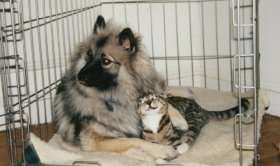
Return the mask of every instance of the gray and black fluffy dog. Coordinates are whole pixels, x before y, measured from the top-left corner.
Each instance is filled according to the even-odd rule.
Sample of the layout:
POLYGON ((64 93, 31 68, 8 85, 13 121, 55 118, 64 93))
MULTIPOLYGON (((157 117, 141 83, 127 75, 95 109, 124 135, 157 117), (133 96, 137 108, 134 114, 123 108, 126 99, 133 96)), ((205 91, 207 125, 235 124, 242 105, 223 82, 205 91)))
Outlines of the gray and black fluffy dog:
POLYGON ((166 87, 165 82, 156 71, 142 46, 140 37, 133 33, 130 28, 122 28, 111 22, 106 22, 102 16, 98 16, 94 26, 93 33, 86 41, 82 42, 72 57, 70 69, 66 72, 58 89, 55 99, 55 114, 58 130, 58 134, 60 134, 64 140, 84 150, 91 151, 101 151, 122 152, 132 148, 139 148, 156 158, 162 158, 166 159, 175 157, 177 153, 171 146, 160 145, 152 143, 139 139, 141 132, 140 120, 137 114, 137 99, 144 94, 148 93, 160 93, 164 92, 166 87))

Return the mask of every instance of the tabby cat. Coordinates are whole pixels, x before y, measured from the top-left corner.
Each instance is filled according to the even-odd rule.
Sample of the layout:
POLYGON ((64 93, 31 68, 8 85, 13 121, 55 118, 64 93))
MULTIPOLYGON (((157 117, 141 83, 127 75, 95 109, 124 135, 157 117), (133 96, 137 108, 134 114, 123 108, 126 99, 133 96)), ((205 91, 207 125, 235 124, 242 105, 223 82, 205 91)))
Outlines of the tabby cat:
MULTIPOLYGON (((151 142, 156 143, 167 145, 171 145, 175 147, 179 153, 185 153, 194 142, 198 136, 202 127, 208 123, 209 119, 214 119, 219 120, 228 119, 234 116, 238 111, 238 107, 234 107, 225 111, 208 111, 200 107, 193 99, 176 96, 169 95, 165 97, 158 95, 153 94, 149 94, 139 99, 138 112, 140 114, 142 125, 143 125, 142 138, 146 140, 151 142), (179 111, 183 116, 187 122, 188 128, 183 130, 173 124, 171 120, 169 115, 169 111, 171 107, 172 107, 179 111)), ((247 110, 249 105, 248 99, 242 99, 241 103, 243 110, 247 110)))

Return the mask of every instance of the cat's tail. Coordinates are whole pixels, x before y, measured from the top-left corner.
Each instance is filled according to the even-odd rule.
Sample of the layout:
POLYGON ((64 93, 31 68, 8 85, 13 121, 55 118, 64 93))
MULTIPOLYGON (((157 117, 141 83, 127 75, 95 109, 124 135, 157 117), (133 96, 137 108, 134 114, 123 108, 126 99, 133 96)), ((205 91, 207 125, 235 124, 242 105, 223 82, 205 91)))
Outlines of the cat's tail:
MULTIPOLYGON (((232 118, 237 114, 239 113, 239 105, 236 105, 238 106, 222 111, 209 111, 205 110, 206 114, 208 115, 209 119, 218 120, 224 120, 232 118)), ((250 105, 250 103, 248 99, 244 98, 242 98, 241 101, 241 111, 242 113, 247 111, 249 109, 250 105)))

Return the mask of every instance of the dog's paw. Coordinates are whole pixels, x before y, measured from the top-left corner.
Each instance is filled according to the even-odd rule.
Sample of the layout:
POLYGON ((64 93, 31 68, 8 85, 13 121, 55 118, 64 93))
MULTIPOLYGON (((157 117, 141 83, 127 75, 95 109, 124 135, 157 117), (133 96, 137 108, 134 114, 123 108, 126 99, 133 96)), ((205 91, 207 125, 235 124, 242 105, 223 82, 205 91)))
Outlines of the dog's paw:
POLYGON ((149 149, 148 153, 152 155, 154 158, 159 159, 170 160, 176 158, 178 156, 178 152, 171 146, 159 145, 155 145, 157 146, 151 146, 149 149))
POLYGON ((157 159, 156 162, 156 164, 160 165, 164 165, 168 164, 168 161, 161 159, 157 159))
POLYGON ((187 143, 183 143, 180 145, 176 147, 178 148, 176 148, 179 154, 181 154, 187 152, 189 149, 189 145, 187 143))
POLYGON ((154 161, 153 157, 152 157, 148 154, 142 150, 140 149, 132 148, 122 153, 124 155, 142 162, 145 163, 145 166, 152 166, 156 165, 155 161, 154 161))
POLYGON ((95 142, 91 139, 90 139, 87 137, 82 137, 80 141, 80 147, 82 151, 94 151, 95 147, 94 149, 95 145, 95 142))

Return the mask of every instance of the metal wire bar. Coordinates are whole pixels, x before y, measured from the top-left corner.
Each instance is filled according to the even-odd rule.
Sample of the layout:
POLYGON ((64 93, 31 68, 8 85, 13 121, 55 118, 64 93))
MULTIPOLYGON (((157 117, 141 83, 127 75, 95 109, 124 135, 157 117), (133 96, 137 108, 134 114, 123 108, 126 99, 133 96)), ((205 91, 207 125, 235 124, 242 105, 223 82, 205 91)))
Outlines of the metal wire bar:
POLYGON ((127 11, 127 3, 124 3, 123 5, 125 16, 125 23, 127 26, 128 22, 127 11))
MULTIPOLYGON (((215 55, 207 55, 209 56, 197 55, 194 56, 190 55, 192 56, 182 56, 178 57, 168 56, 164 56, 150 57, 151 59, 156 60, 192 60, 190 61, 197 60, 208 60, 215 59, 218 57, 215 55)), ((217 58, 220 59, 228 59, 233 58, 233 56, 225 55, 221 55, 217 58)))
MULTIPOLYGON (((100 5, 111 4, 128 4, 132 3, 133 4, 138 2, 141 3, 174 3, 175 1, 173 0, 149 0, 133 1, 132 0, 126 1, 120 1, 114 0, 116 1, 108 1, 100 2, 100 5)), ((205 2, 224 1, 228 1, 226 0, 176 0, 176 4, 177 3, 187 3, 185 2, 193 3, 198 2, 196 3, 205 2)))
MULTIPOLYGON (((74 10, 69 10, 64 12, 56 13, 58 14, 53 14, 46 16, 40 17, 37 19, 38 18, 32 19, 31 19, 23 21, 23 24, 27 24, 31 22, 36 22, 38 20, 45 20, 51 18, 53 18, 57 16, 63 16, 67 14, 72 13, 83 10, 81 9, 72 9, 74 10)), ((9 28, 13 26, 11 25, 7 25, 2 27, 4 30, 5 31, 8 31, 4 29, 8 29, 9 28)), ((19 23, 15 23, 15 26, 21 25, 19 23)))
MULTIPOLYGON (((70 35, 71 37, 70 30, 70 19, 69 16, 66 20, 67 23, 66 28, 68 39, 68 50, 71 51, 72 49, 71 48, 70 35)), ((66 0, 64 1, 65 7, 66 12, 68 9, 68 7, 69 3, 68 5, 69 0, 66 0)), ((70 59, 71 57, 71 53, 69 53, 70 59)), ((74 36, 73 33, 72 36, 74 36)))
MULTIPOLYGON (((79 14, 78 12, 75 16, 77 17, 75 17, 76 19, 77 30, 78 36, 78 42, 81 42, 82 38, 81 37, 80 26, 78 25, 81 25, 77 22, 79 22, 79 14)), ((78 6, 78 4, 79 2, 75 0, 73 1, 77 3, 73 3, 73 4, 72 8, 74 8, 74 6, 78 6)))
MULTIPOLYGON (((65 72, 68 66, 68 61, 66 51, 67 53, 66 48, 66 39, 65 28, 66 30, 65 26, 65 22, 64 19, 61 19, 61 22, 60 26, 61 24, 62 36, 62 44, 63 50, 62 54, 64 58, 64 70, 65 72)), ((64 6, 62 2, 64 1, 62 0, 60 0, 60 3, 59 4, 62 11, 63 11, 63 6, 64 6)), ((56 5, 58 6, 58 2, 56 5)), ((68 41, 69 43, 69 40, 68 41)))
MULTIPOLYGON (((31 26, 28 28, 24 29, 21 31, 16 31, 16 34, 21 33, 24 31, 27 31, 32 29, 37 28, 41 26, 45 26, 43 25, 47 24, 58 21, 58 20, 71 16, 75 15, 82 12, 98 6, 100 5, 93 5, 95 6, 84 8, 86 9, 80 9, 78 10, 77 8, 76 12, 73 12, 69 14, 59 17, 54 17, 56 18, 49 21, 45 22, 47 23, 40 24, 37 26, 31 26)), ((13 35, 11 33, 6 35, 3 37, 6 38, 13 35)), ((51 2, 50 0, 49 2, 51 2)))
POLYGON ((191 18, 192 20, 191 13, 192 13, 191 10, 191 5, 189 2, 188 7, 189 23, 189 28, 190 40, 189 44, 190 42, 190 54, 191 62, 191 66, 192 78, 191 76, 192 82, 192 87, 194 87, 194 63, 193 59, 194 59, 193 55, 193 51, 192 38, 192 33, 191 18))
MULTIPOLYGON (((8 155, 9 153, 10 159, 10 160, 14 161, 14 151, 12 150, 13 146, 12 137, 12 133, 10 125, 10 123, 7 118, 5 120, 6 123, 8 120, 8 124, 6 127, 7 138, 7 142, 9 146, 8 155)), ((0 70, 1 74, 2 90, 3 96, 8 96, 8 88, 3 84, 5 83, 7 84, 8 80, 7 82, 6 74, 7 72, 5 67, 3 67, 3 70, 0 70)), ((6 55, 6 47, 5 49, 3 38, 1 37, 1 51, 0 57, 5 57, 6 55)), ((3 114, 7 114, 5 113, 9 112, 9 99, 4 99, 3 104, 4 102, 4 108, 6 112, 3 114)), ((4 58, 0 60, 0 65, 2 66, 6 66, 6 62, 4 58)), ((4 22, 2 18, 2 16, 0 16, 0 24, 2 27, 2 22, 4 22)), ((2 31, 0 31, 0 33, 2 37, 3 36, 2 31)))
MULTIPOLYGON (((39 53, 41 56, 39 56, 40 66, 41 66, 45 65, 43 64, 43 60, 42 55, 43 55, 42 49, 41 36, 41 29, 39 28, 37 28, 37 36, 39 51, 39 53)), ((35 1, 36 11, 35 13, 37 20, 36 24, 39 25, 39 19, 38 21, 39 15, 39 8, 38 1, 35 1)), ((45 123, 47 123, 47 113, 46 102, 47 101, 43 100, 43 110, 45 117, 45 123)), ((43 69, 42 68, 41 73, 42 87, 45 87, 45 77, 43 69)), ((45 98, 46 95, 45 90, 43 88, 43 94, 45 98)), ((48 129, 47 127, 47 131, 48 133, 48 129)), ((37 81, 36 79, 35 81, 37 81)))
POLYGON ((150 18, 150 25, 151 37, 151 41, 152 53, 153 65, 155 65, 154 56, 155 58, 154 53, 155 55, 154 50, 154 43, 153 28, 153 22, 152 11, 152 7, 150 2, 149 4, 149 12, 150 16, 149 14, 150 18))
MULTIPOLYGON (((56 84, 61 80, 59 80, 55 82, 50 85, 45 87, 37 92, 34 93, 27 97, 23 99, 22 98, 22 103, 29 98, 31 98, 35 96, 36 97, 32 100, 30 99, 30 103, 26 104, 22 106, 22 109, 24 109, 28 107, 32 104, 39 101, 39 99, 40 99, 46 96, 44 94, 40 95, 39 94, 44 90, 48 89, 46 92, 45 90, 45 94, 49 94, 50 93, 54 90, 56 89, 56 84), (38 97, 37 99, 36 95, 38 95, 38 97)), ((13 115, 18 113, 20 113, 18 112, 22 110, 17 110, 3 114, 0 115, 0 117, 13 115)), ((14 103, 16 104, 12 104, 14 105, 18 105, 20 103, 14 103)))
MULTIPOLYGON (((232 56, 232 44, 231 40, 233 35, 232 34, 231 24, 232 20, 231 13, 231 4, 232 3, 228 2, 228 9, 229 13, 228 11, 229 18, 228 16, 229 24, 229 34, 228 32, 229 36, 228 42, 229 46, 229 53, 230 57, 233 57, 232 56)), ((232 81, 234 80, 233 75, 234 75, 233 72, 236 73, 234 72, 236 71, 232 70, 233 64, 234 63, 236 62, 232 62, 232 58, 231 58, 230 59, 230 67, 229 65, 230 73, 230 80, 231 84, 230 89, 231 87, 231 92, 233 92, 233 89, 235 82, 232 81)))
POLYGON ((216 0, 214 6, 215 4, 215 31, 216 37, 215 35, 216 39, 216 48, 217 58, 216 56, 217 62, 216 60, 217 66, 217 80, 218 90, 222 89, 219 87, 221 86, 220 83, 220 71, 219 56, 219 43, 218 41, 219 37, 218 20, 218 10, 217 3, 216 0))
POLYGON ((175 3, 175 21, 176 25, 175 23, 176 27, 176 44, 177 48, 176 46, 177 52, 177 60, 178 58, 177 63, 178 71, 179 83, 179 87, 181 84, 181 76, 180 63, 179 59, 180 55, 179 44, 178 24, 178 12, 177 5, 179 4, 175 3))
MULTIPOLYGON (((52 54, 53 64, 56 64, 56 57, 58 56, 60 56, 55 53, 55 49, 54 42, 55 44, 54 37, 54 33, 53 26, 55 25, 51 24, 50 25, 51 41, 51 47, 52 45, 51 51, 52 49, 52 54)), ((56 82, 58 79, 56 67, 54 69, 54 76, 56 82)), ((49 10, 52 15, 52 5, 50 0, 49 2, 49 10)))
MULTIPOLYGON (((241 88, 238 88, 238 94, 239 112, 239 120, 239 142, 241 146, 240 145, 239 152, 239 161, 240 166, 244 165, 243 164, 243 150, 242 152, 243 146, 243 136, 242 119, 242 114, 241 99, 241 88)), ((237 56, 238 54, 240 55, 240 36, 240 7, 239 9, 240 4, 240 0, 237 0, 237 40, 237 56)), ((241 87, 241 69, 240 71, 241 65, 241 60, 239 55, 238 57, 238 86, 241 87)))
POLYGON ((204 88, 208 87, 207 86, 206 67, 205 50, 205 28, 204 21, 205 23, 204 18, 204 1, 201 1, 200 5, 201 9, 201 15, 202 33, 201 31, 202 35, 202 42, 203 58, 203 74, 204 76, 203 75, 204 83, 204 88))
POLYGON ((165 65, 166 82, 168 86, 168 80, 169 82, 168 75, 168 68, 167 53, 167 45, 166 41, 167 43, 166 38, 166 22, 165 18, 166 20, 165 15, 165 4, 162 4, 162 8, 163 20, 163 31, 164 35, 163 33, 164 41, 164 49, 165 65))
MULTIPOLYGON (((51 85, 51 75, 50 68, 51 70, 50 63, 50 57, 48 56, 49 54, 49 46, 48 41, 49 37, 47 31, 47 25, 44 26, 45 41, 46 49, 45 48, 46 53, 46 57, 47 69, 47 79, 48 85, 51 85)), ((46 15, 46 1, 43 1, 42 4, 43 11, 43 15, 46 15)), ((49 93, 51 107, 53 111, 53 104, 52 92, 49 93)), ((53 116, 53 112, 52 110, 51 112, 52 118, 53 116)), ((44 22, 46 22, 46 19, 44 19, 44 22)), ((50 86, 49 89, 50 90, 51 90, 50 86)), ((30 101, 29 102, 30 104, 30 101)))
POLYGON ((137 13, 137 31, 140 32, 140 23, 139 10, 139 2, 138 0, 136 5, 137 5, 136 15, 137 13))
MULTIPOLYGON (((254 103, 253 101, 254 107, 254 119, 255 117, 254 124, 254 144, 257 148, 258 142, 258 119, 258 115, 259 107, 258 102, 259 96, 259 92, 260 84, 259 86, 260 80, 259 81, 260 76, 259 65, 259 45, 258 30, 259 26, 258 25, 259 22, 258 17, 259 12, 258 9, 259 1, 257 0, 252 0, 252 21, 254 25, 252 30, 253 34, 252 33, 253 38, 252 49, 255 53, 253 64, 253 84, 256 88, 254 90, 254 103)), ((256 165, 257 166, 259 165, 258 162, 259 157, 258 150, 256 147, 254 150, 254 162, 256 165)))
MULTIPOLYGON (((247 80, 246 82, 247 78, 247 75, 245 70, 243 73, 243 74, 244 85, 246 86, 247 84, 247 80)), ((242 22, 244 25, 245 21, 245 11, 243 7, 242 12, 242 22)), ((243 53, 246 53, 245 41, 243 39, 242 43, 243 45, 242 44, 243 53)), ((245 38, 245 27, 242 27, 242 38, 245 38)), ((246 69, 246 58, 243 59, 243 64, 246 69)), ((241 6, 245 5, 244 4, 244 0, 242 0, 242 2, 241 6)), ((241 9, 240 6, 239 8, 241 9)), ((245 90, 246 92, 246 89, 245 90)))
MULTIPOLYGON (((23 62, 24 70, 25 84, 24 82, 25 86, 27 95, 31 94, 30 93, 30 89, 29 86, 27 86, 29 82, 29 78, 27 68, 27 64, 28 64, 27 60, 27 56, 26 43, 25 35, 26 34, 22 33, 23 49, 23 62)), ((23 1, 20 1, 20 10, 21 16, 19 25, 20 25, 19 29, 21 30, 24 29, 24 23, 23 25, 24 18, 23 5, 23 1)), ((32 121, 31 110, 31 105, 29 105, 28 110, 29 115, 30 115, 28 120, 30 121, 29 123, 33 122, 32 121)), ((30 100, 29 97, 27 102, 30 103, 30 100)))
POLYGON ((94 165, 101 166, 101 164, 99 162, 95 161, 74 161, 72 164, 72 166, 74 166, 78 165, 76 166, 81 165, 94 165))
POLYGON ((113 4, 115 3, 111 4, 112 8, 112 18, 115 18, 115 4, 113 4))
MULTIPOLYGON (((17 58, 15 60, 16 69, 16 73, 17 91, 18 95, 17 98, 19 103, 20 117, 20 130, 21 138, 23 146, 25 144, 23 140, 24 140, 24 130, 22 116, 23 118, 23 110, 21 106, 21 95, 22 93, 20 85, 21 81, 19 70, 19 62, 17 58)), ((16 39, 15 28, 14 23, 15 25, 15 16, 16 15, 12 14, 10 18, 13 26, 12 25, 13 42, 12 46, 14 51, 14 55, 18 55, 18 49, 16 39)), ((14 9, 14 3, 10 0, 10 4, 11 13, 13 13, 14 9)), ((24 159, 23 164, 25 164, 25 160, 24 159)), ((24 156, 24 151, 23 154, 24 156)))
MULTIPOLYGON (((86 10, 84 13, 83 11, 80 15, 80 17, 83 17, 79 19, 81 22, 80 26, 81 24, 82 27, 81 28, 83 33, 81 33, 82 37, 82 41, 84 39, 87 34, 87 32, 84 19, 86 18, 81 16, 83 16, 83 14, 86 14, 86 10)), ((84 1, 81 1, 80 6, 79 8, 83 8, 84 1)))
MULTIPOLYGON (((85 30, 86 28, 85 33, 85 37, 89 35, 91 32, 90 28, 91 30, 91 25, 89 23, 91 22, 87 19, 91 18, 89 14, 89 11, 88 10, 86 11, 85 12, 84 18, 86 23, 85 30)), ((85 6, 89 6, 88 5, 88 1, 86 1, 87 3, 85 3, 85 6)))
MULTIPOLYGON (((30 33, 30 38, 31 54, 33 67, 35 67, 36 66, 35 57, 34 40, 33 42, 33 30, 31 30, 30 33)), ((38 91, 38 87, 37 78, 36 72, 33 72, 34 92, 38 91)), ((39 104, 40 103, 36 102, 37 118, 37 119, 40 125, 41 119, 39 111, 40 110, 39 108, 39 104)), ((29 10, 29 15, 28 13, 29 20, 31 17, 31 10, 29 10)), ((28 6, 31 6, 31 0, 28 0, 28 6)), ((41 137, 42 132, 40 127, 39 131, 41 137)), ((38 94, 36 94, 36 99, 38 99, 38 94)), ((31 22, 30 24, 32 24, 31 22)))
MULTIPOLYGON (((11 85, 11 81, 10 68, 10 62, 4 61, 4 65, 5 65, 3 70, 5 74, 6 77, 5 82, 6 84, 11 85)), ((10 55, 9 50, 7 45, 8 41, 7 38, 2 38, 2 41, 4 41, 3 48, 4 54, 2 54, 6 57, 10 55)), ((4 25, 7 24, 7 17, 5 12, 3 12, 3 18, 2 20, 4 25)), ((8 98, 7 102, 10 103, 14 102, 13 101, 13 98, 11 97, 12 98, 8 98)), ((12 93, 11 89, 8 88, 7 90, 7 94, 11 94, 12 93)), ((8 108, 8 109, 5 110, 11 111, 10 109, 12 108, 8 108)), ((5 7, 3 4, 3 11, 5 7)))
MULTIPOLYGON (((61 44, 60 43, 62 42, 57 42, 58 51, 59 57, 58 55, 59 68, 59 72, 60 76, 58 77, 62 77, 63 73, 62 68, 62 57, 63 53, 61 48, 61 44)), ((60 32, 59 28, 58 21, 55 22, 56 28, 56 33, 57 33, 56 37, 57 41, 60 41, 60 32)), ((55 0, 56 4, 55 2, 55 13, 56 13, 60 12, 58 10, 58 5, 57 0, 55 0)))
MULTIPOLYGON (((55 87, 57 86, 53 87, 47 91, 45 91, 45 94, 48 94, 57 88, 55 87)), ((36 103, 40 100, 35 99, 33 100, 32 101, 31 99, 30 104, 36 103)), ((38 99, 44 98, 46 96, 42 95, 37 97, 39 98, 38 99)), ((23 110, 24 109, 29 106, 27 105, 22 106, 23 110)), ((18 111, 14 111, 17 112, 21 110, 16 110, 18 111)))
MULTIPOLYGON (((58 80, 54 82, 45 87, 44 87, 41 89, 37 91, 22 99, 22 103, 23 102, 30 99, 30 98, 35 97, 36 97, 34 100, 38 100, 37 99, 36 95, 37 95, 47 89, 54 89, 50 87, 57 85, 60 81, 61 80, 58 80)), ((19 103, 18 101, 17 103, 15 103, 10 106, 15 107, 20 104, 19 103)), ((30 104, 32 103, 30 101, 30 103, 25 105, 24 107, 26 107, 30 104)), ((44 92, 47 94, 47 91, 44 92)))
MULTIPOLYGON (((76 30, 74 22, 74 18, 72 17, 71 16, 72 19, 71 20, 73 32, 72 37, 74 38, 72 39, 74 43, 75 42, 77 41, 76 38, 77 33, 76 35, 76 30)), ((72 0, 71 0, 71 4, 70 2, 68 7, 71 9, 73 7, 72 2, 72 0)), ((69 16, 68 18, 70 19, 69 16)), ((69 0, 65 0, 67 1, 69 0)))

